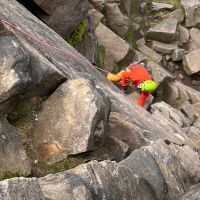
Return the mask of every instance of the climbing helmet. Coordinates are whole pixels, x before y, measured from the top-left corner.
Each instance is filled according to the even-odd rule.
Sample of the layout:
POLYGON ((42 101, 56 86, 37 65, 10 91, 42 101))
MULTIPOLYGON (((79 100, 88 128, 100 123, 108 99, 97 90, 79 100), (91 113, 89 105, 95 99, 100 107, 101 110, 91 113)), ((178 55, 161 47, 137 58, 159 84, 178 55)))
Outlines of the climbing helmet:
POLYGON ((145 80, 143 84, 142 82, 141 91, 146 92, 150 92, 154 91, 157 87, 157 84, 152 80, 146 80, 146 82, 145 80))

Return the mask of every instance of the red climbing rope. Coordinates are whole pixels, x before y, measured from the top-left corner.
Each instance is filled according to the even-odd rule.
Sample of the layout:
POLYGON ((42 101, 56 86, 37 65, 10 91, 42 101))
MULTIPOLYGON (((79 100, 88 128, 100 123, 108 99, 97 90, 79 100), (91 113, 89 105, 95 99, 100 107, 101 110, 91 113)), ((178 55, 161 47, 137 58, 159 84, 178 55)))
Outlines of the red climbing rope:
POLYGON ((76 60, 87 65, 89 65, 93 67, 98 69, 107 73, 109 73, 109 71, 107 71, 93 65, 87 61, 70 53, 70 52, 57 47, 53 45, 46 42, 40 40, 34 37, 30 34, 22 30, 16 26, 5 20, 1 19, 0 18, 0 23, 5 24, 3 25, 8 26, 13 29, 17 31, 26 36, 29 40, 38 44, 41 44, 49 48, 51 48, 59 52, 76 60))

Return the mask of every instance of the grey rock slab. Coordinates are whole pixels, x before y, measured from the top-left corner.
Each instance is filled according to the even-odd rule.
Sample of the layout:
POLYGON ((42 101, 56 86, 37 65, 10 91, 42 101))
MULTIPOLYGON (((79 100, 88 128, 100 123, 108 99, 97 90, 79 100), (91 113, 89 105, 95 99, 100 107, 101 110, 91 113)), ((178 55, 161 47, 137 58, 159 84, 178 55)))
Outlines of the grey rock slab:
MULTIPOLYGON (((0 71, 0 103, 4 103, 9 100, 13 97, 18 95, 24 93, 28 87, 28 86, 32 79, 31 75, 30 64, 29 56, 27 53, 14 37, 6 36, 4 36, 0 38, 0 60, 1 64, 0 71)), ((15 103, 7 105, 3 106, 2 106, 1 110, 9 110, 9 107, 14 107, 12 106, 16 104, 15 103)))
POLYGON ((158 24, 157 23, 154 27, 150 28, 147 34, 147 38, 154 40, 156 40, 162 42, 170 43, 171 42, 175 39, 177 26, 177 21, 178 20, 174 19, 173 20, 169 18, 164 20, 158 24))
POLYGON ((149 151, 152 155, 158 164, 160 169, 167 184, 168 190, 168 194, 167 192, 168 198, 166 199, 176 199, 181 195, 192 185, 198 182, 200 173, 200 163, 199 158, 198 160, 199 155, 187 146, 181 147, 177 145, 171 144, 167 145, 166 143, 161 140, 158 140, 157 142, 150 146, 144 147, 144 149, 149 151))
POLYGON ((125 58, 128 53, 130 48, 129 49, 129 44, 124 40, 108 28, 104 25, 101 22, 97 28, 96 27, 95 34, 100 44, 104 46, 110 53, 114 58, 116 62, 117 62, 125 58), (105 36, 106 34, 106 38, 105 36))
POLYGON ((150 58, 154 61, 158 63, 161 62, 162 58, 162 56, 157 53, 147 46, 145 45, 140 44, 138 45, 137 46, 138 50, 146 56, 150 58))
POLYGON ((185 55, 183 59, 183 67, 185 71, 188 75, 191 75, 196 73, 200 71, 200 64, 199 66, 200 59, 199 55, 200 53, 200 49, 193 51, 185 55))
POLYGON ((200 194, 200 184, 196 184, 196 185, 190 187, 184 195, 181 195, 183 196, 177 199, 179 200, 199 200, 200 194))
POLYGON ((105 3, 105 15, 107 22, 107 26, 114 32, 118 35, 123 38, 127 32, 129 24, 128 23, 128 17, 124 15, 123 15, 122 11, 121 11, 118 3, 105 3))
POLYGON ((104 144, 103 145, 108 151, 115 160, 116 161, 118 162, 124 159, 128 154, 130 147, 129 149, 129 145, 128 145, 124 142, 117 138, 112 136, 107 136, 104 141, 104 144))
POLYGON ((184 44, 188 42, 190 35, 188 29, 183 26, 179 24, 177 29, 179 33, 179 41, 184 44))
POLYGON ((5 118, 1 116, 0 119, 0 170, 0 179, 3 178, 6 173, 6 172, 10 172, 14 174, 18 173, 21 175, 29 175, 31 170, 30 162, 25 150, 23 146, 22 145, 21 141, 16 129, 11 125, 9 123, 5 118))
POLYGON ((43 110, 37 115, 37 122, 34 127, 33 140, 34 145, 36 148, 41 161, 46 162, 53 162, 58 161, 68 156, 85 152, 92 150, 100 144, 101 144, 105 136, 105 131, 107 123, 110 106, 110 103, 107 97, 102 96, 96 89, 93 84, 89 79, 79 78, 75 78, 60 85, 55 92, 48 98, 44 104, 43 110))
POLYGON ((185 54, 185 49, 176 49, 172 52, 171 57, 173 61, 181 61, 185 55, 186 53, 185 54))
POLYGON ((193 104, 200 103, 200 92, 197 91, 190 87, 183 84, 178 81, 173 81, 175 82, 170 82, 166 85, 167 86, 162 88, 163 90, 161 99, 165 100, 165 102, 175 108, 176 108, 180 109, 183 105, 184 103, 188 101, 192 103, 193 104))
POLYGON ((182 109, 182 113, 183 111, 187 117, 193 122, 195 119, 195 115, 200 115, 200 103, 197 103, 193 104, 184 104, 184 106, 182 106, 181 111, 182 109))
POLYGON ((35 14, 41 19, 50 27, 54 30, 64 38, 65 38, 71 34, 80 23, 81 22, 85 19, 89 8, 89 4, 88 0, 81 0, 65 1, 61 1, 53 0, 55 1, 49 0, 34 0, 35 2, 44 12, 39 12, 35 14))
POLYGON ((152 41, 152 46, 151 46, 154 51, 166 54, 171 54, 173 50, 177 49, 178 47, 178 46, 176 42, 172 43, 165 43, 156 41, 152 41))
POLYGON ((194 51, 198 49, 200 49, 200 30, 196 28, 191 28, 189 31, 190 38, 189 43, 189 50, 187 51, 191 52, 194 51))
POLYGON ((188 133, 186 133, 189 138, 194 141, 200 146, 200 129, 199 128, 195 126, 191 126, 187 132, 188 133))
POLYGON ((37 179, 35 178, 30 179, 24 178, 14 178, 12 179, 8 179, 1 182, 0 183, 0 199, 3 200, 15 200, 13 199, 20 200, 26 200, 30 199, 35 200, 44 200, 46 199, 43 194, 41 190, 40 186, 37 179))
POLYGON ((178 9, 174 11, 167 14, 163 16, 163 19, 171 18, 172 19, 176 19, 178 23, 179 23, 183 22, 185 15, 184 17, 184 13, 182 9, 178 9))
POLYGON ((160 102, 156 103, 151 106, 151 113, 153 113, 158 110, 163 116, 169 119, 170 119, 175 122, 178 126, 183 127, 189 127, 191 125, 191 121, 179 110, 175 109, 166 103, 162 101, 163 102, 160 102))
POLYGON ((130 169, 131 169, 132 173, 138 176, 147 181, 150 185, 152 189, 156 195, 157 199, 161 200, 166 198, 165 197, 167 192, 167 185, 158 165, 152 154, 147 151, 146 151, 139 149, 132 152, 132 153, 129 157, 120 162, 119 164, 130 169))

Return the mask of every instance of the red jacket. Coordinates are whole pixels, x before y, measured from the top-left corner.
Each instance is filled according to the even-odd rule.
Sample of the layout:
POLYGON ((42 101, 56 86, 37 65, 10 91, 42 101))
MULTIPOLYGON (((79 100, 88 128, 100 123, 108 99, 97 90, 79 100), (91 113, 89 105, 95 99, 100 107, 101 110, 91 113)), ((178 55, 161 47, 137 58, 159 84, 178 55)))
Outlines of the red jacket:
MULTIPOLYGON (((121 81, 121 85, 123 86, 127 86, 128 84, 128 80, 132 81, 132 82, 136 87, 142 82, 147 80, 151 80, 151 77, 147 70, 144 67, 140 66, 137 66, 133 67, 133 68, 131 72, 125 72, 122 74, 121 81)), ((138 105, 143 106, 144 103, 147 98, 148 96, 149 98, 150 92, 142 92, 140 97, 138 101, 138 105)))

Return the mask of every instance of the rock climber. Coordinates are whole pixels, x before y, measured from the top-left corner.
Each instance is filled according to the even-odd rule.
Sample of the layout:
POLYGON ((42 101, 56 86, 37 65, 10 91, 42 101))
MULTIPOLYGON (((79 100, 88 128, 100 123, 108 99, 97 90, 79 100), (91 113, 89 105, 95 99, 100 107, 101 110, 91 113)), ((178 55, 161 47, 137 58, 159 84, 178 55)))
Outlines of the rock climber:
POLYGON ((139 99, 138 100, 138 104, 139 106, 143 106, 145 102, 145 101, 157 87, 156 83, 152 80, 151 75, 150 68, 144 63, 131 63, 126 69, 121 71, 117 74, 114 74, 110 73, 107 75, 107 79, 114 82, 118 82, 121 81, 122 90, 126 93, 128 90, 128 81, 130 81, 138 88, 141 93, 141 95, 139 99))

